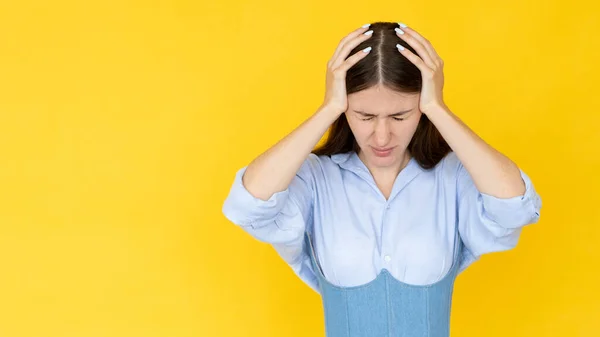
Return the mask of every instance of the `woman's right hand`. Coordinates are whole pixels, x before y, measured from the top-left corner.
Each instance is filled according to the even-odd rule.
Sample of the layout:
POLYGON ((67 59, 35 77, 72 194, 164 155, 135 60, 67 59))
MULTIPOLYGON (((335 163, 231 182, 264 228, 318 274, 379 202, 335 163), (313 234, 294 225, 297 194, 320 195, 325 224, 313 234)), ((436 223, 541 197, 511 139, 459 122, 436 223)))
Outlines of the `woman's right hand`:
POLYGON ((346 85, 346 72, 359 61, 368 55, 372 47, 369 47, 357 52, 348 58, 349 53, 358 45, 372 36, 373 31, 368 31, 368 25, 366 25, 352 32, 341 40, 332 58, 328 61, 326 79, 326 91, 323 106, 328 108, 340 114, 344 113, 348 109, 346 85))

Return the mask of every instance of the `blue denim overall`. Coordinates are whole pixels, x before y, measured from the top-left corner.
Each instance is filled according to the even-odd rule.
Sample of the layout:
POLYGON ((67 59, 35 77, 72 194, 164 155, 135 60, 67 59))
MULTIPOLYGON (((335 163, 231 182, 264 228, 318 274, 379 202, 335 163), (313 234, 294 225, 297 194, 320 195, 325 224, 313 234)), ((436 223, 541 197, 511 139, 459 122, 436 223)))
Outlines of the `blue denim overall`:
POLYGON ((309 250, 313 268, 317 277, 322 298, 325 318, 326 337, 449 337, 451 304, 454 282, 458 273, 461 253, 463 245, 459 233, 455 231, 454 251, 453 264, 449 272, 440 280, 432 284, 420 286, 403 283, 394 278, 386 268, 382 269, 375 279, 363 285, 348 287, 339 287, 326 280, 316 258, 311 234, 305 233, 305 239, 309 250))

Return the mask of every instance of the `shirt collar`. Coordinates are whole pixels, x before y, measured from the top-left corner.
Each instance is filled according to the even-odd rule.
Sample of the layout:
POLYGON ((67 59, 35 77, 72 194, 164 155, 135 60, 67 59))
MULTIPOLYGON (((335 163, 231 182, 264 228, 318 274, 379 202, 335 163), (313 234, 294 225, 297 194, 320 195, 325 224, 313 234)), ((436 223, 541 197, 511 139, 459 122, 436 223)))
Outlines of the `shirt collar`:
POLYGON ((351 152, 344 153, 340 153, 332 155, 331 156, 332 161, 336 163, 336 164, 340 164, 346 162, 352 154, 357 154, 353 151, 349 151, 351 152))
MULTIPOLYGON (((371 173, 355 151, 351 151, 346 153, 335 154, 331 156, 332 161, 337 164, 342 168, 351 171, 376 186, 371 173)), ((410 182, 420 174, 426 170, 422 168, 414 158, 411 158, 406 167, 401 170, 395 181, 393 189, 390 198, 392 198, 410 182)))
POLYGON ((332 161, 340 166, 341 168, 349 170, 354 172, 361 171, 369 172, 366 166, 359 157, 355 151, 349 151, 351 152, 335 154, 331 156, 332 161))

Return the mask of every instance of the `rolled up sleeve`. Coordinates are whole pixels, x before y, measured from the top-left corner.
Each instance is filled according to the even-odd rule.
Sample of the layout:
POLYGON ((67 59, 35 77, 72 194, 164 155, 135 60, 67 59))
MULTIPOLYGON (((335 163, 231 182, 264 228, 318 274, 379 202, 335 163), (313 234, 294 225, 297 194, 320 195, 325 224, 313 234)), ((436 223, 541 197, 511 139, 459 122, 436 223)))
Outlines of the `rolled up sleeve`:
POLYGON ((495 223, 505 228, 517 228, 522 227, 528 224, 536 223, 539 219, 541 206, 541 198, 536 192, 530 178, 520 169, 521 177, 527 189, 523 195, 510 198, 499 198, 481 192, 482 204, 486 215, 495 223))
POLYGON ((237 171, 229 193, 223 205, 222 211, 226 218, 238 225, 257 239, 270 243, 281 243, 285 244, 298 243, 302 241, 307 221, 311 220, 313 195, 310 157, 303 164, 288 187, 284 190, 275 193, 267 200, 260 199, 252 195, 243 184, 242 178, 247 168, 247 166, 237 171))
POLYGON ((540 217, 541 199, 534 187, 530 178, 519 168, 520 174, 526 187, 524 194, 510 198, 500 198, 487 194, 478 191, 471 177, 462 164, 459 164, 458 181, 458 221, 461 237, 473 259, 477 259, 482 254, 510 249, 515 247, 519 239, 522 228, 529 224, 537 223, 540 217))

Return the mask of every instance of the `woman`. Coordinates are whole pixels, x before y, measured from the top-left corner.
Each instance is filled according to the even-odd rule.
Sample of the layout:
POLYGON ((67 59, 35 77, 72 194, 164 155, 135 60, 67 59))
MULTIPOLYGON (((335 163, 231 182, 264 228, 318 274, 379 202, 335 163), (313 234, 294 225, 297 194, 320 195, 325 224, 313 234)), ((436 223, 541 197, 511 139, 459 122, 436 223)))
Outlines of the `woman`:
POLYGON ((456 275, 484 254, 513 248, 517 243, 522 227, 538 221, 541 201, 529 178, 516 164, 482 140, 453 114, 443 101, 443 63, 429 41, 404 24, 378 22, 356 30, 342 40, 328 63, 325 100, 314 114, 287 136, 238 172, 223 208, 225 216, 257 239, 271 244, 299 277, 322 296, 327 336, 448 336, 453 285, 456 275), (320 148, 312 150, 331 126, 328 138, 320 148))

